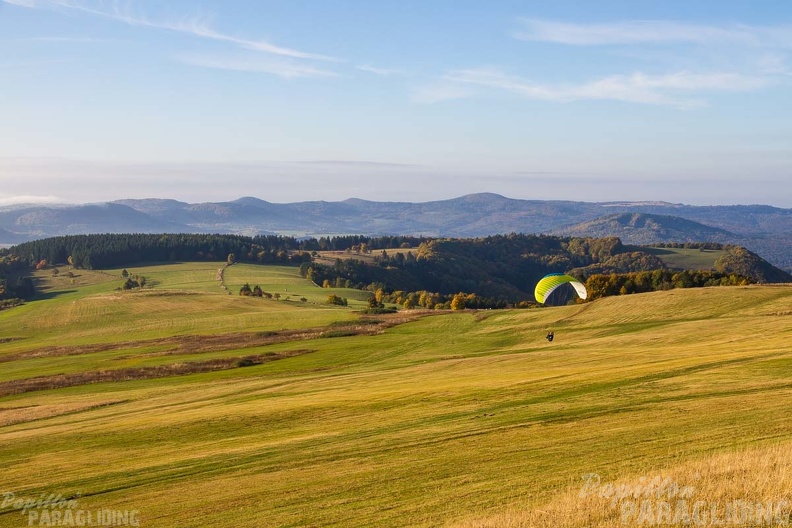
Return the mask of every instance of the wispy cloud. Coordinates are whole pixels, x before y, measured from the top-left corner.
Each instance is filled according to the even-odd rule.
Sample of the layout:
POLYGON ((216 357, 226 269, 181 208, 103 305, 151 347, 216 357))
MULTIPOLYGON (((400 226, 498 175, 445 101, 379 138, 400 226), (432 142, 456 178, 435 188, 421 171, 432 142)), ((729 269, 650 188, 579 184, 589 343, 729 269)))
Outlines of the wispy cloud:
POLYGON ((334 77, 339 75, 334 72, 314 67, 308 64, 280 58, 253 56, 245 57, 197 55, 183 54, 181 55, 174 55, 174 59, 188 65, 213 69, 270 74, 287 79, 315 77, 334 77))
POLYGON ((458 82, 450 82, 447 80, 442 82, 436 82, 414 88, 411 93, 410 98, 412 102, 423 104, 432 104, 451 100, 468 98, 476 94, 475 90, 463 85, 458 82))
POLYGON ((524 18, 520 20, 522 28, 514 33, 515 37, 522 40, 548 42, 580 46, 647 44, 690 43, 703 45, 718 44, 728 44, 775 47, 792 47, 792 26, 753 26, 738 24, 720 26, 695 24, 660 20, 637 20, 590 24, 561 22, 537 19, 524 18))
POLYGON ((205 39, 230 43, 244 49, 275 55, 300 59, 331 61, 337 61, 338 59, 320 54, 306 52, 290 48, 275 45, 264 40, 255 40, 242 38, 224 33, 213 29, 202 17, 186 17, 174 22, 156 21, 135 13, 131 9, 130 5, 113 2, 110 7, 100 1, 46 0, 0 0, 5 3, 29 8, 43 8, 72 10, 116 21, 132 26, 171 31, 186 34, 205 39))
POLYGON ((50 36, 46 37, 33 37, 13 39, 14 42, 18 42, 35 43, 39 42, 44 43, 64 43, 87 44, 100 43, 109 41, 106 39, 100 39, 85 37, 67 37, 50 36))
POLYGON ((339 59, 323 55, 304 52, 288 48, 277 46, 262 40, 255 40, 243 39, 216 31, 201 21, 196 19, 190 19, 177 24, 157 24, 145 23, 149 27, 165 29, 181 32, 208 39, 232 43, 242 48, 269 54, 301 59, 307 59, 327 61, 338 61, 339 59))
POLYGON ((786 55, 782 53, 772 52, 764 53, 756 59, 756 67, 761 73, 769 75, 790 75, 790 70, 788 64, 788 59, 786 55))
POLYGON ((451 71, 443 77, 446 81, 455 82, 505 90, 527 98, 557 102, 569 102, 585 100, 610 100, 637 103, 673 106, 687 108, 703 105, 704 101, 683 96, 687 94, 708 91, 750 91, 760 89, 768 84, 768 79, 731 73, 717 73, 697 74, 683 71, 665 75, 648 75, 641 73, 635 73, 628 75, 612 75, 577 84, 544 84, 508 74, 496 69, 468 69, 451 71))
POLYGON ((313 161, 308 161, 292 162, 299 164, 317 165, 334 167, 336 166, 366 168, 393 168, 398 169, 419 167, 419 165, 401 163, 389 162, 363 161, 359 160, 317 160, 313 161))
POLYGON ((0 206, 16 205, 21 204, 46 204, 61 203, 64 201, 56 196, 38 195, 13 195, 0 193, 0 206))
POLYGON ((38 3, 37 0, 0 0, 2 2, 8 4, 13 5, 30 8, 36 8, 38 3))
POLYGON ((687 108, 707 105, 706 96, 718 92, 751 92, 782 82, 788 75, 786 51, 792 48, 792 26, 708 25, 656 20, 642 20, 605 23, 573 23, 534 19, 520 19, 521 29, 513 36, 524 41, 562 44, 569 46, 608 46, 637 53, 646 52, 643 56, 646 62, 662 51, 665 73, 657 73, 659 67, 652 67, 653 74, 640 71, 619 73, 607 72, 597 77, 552 83, 542 80, 540 72, 533 72, 531 77, 512 75, 498 68, 457 69, 447 73, 434 83, 413 93, 413 101, 429 103, 473 95, 463 89, 471 86, 505 91, 527 98, 560 103, 589 100, 607 100, 687 108))
POLYGON ((403 70, 386 68, 377 67, 367 64, 357 66, 357 69, 363 71, 377 75, 386 77, 396 75, 402 75, 406 73, 403 70))

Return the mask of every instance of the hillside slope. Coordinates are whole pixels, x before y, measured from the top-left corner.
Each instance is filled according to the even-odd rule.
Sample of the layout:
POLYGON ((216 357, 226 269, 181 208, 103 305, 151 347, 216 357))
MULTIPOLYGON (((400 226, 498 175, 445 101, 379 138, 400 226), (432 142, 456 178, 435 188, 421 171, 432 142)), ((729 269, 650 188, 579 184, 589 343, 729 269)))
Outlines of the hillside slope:
MULTIPOLYGON (((324 239, 323 244, 355 243, 355 252, 366 258, 356 259, 350 245, 341 246, 347 258, 335 260, 310 256, 320 244, 316 239, 300 240, 288 237, 247 237, 236 235, 201 235, 107 234, 57 237, 29 242, 12 247, 8 252, 32 266, 38 266, 42 260, 52 264, 63 264, 69 261, 77 268, 101 268, 127 266, 142 262, 230 259, 237 262, 276 263, 298 265, 304 277, 319 285, 339 285, 389 294, 398 291, 417 294, 422 291, 444 295, 473 294, 481 298, 470 306, 497 307, 533 300, 535 284, 548 273, 571 273, 582 282, 597 275, 644 273, 675 267, 666 264, 657 248, 624 245, 618 238, 576 238, 511 234, 472 239, 422 239, 419 246, 405 252, 398 238, 363 239, 359 237, 324 239), (395 242, 398 251, 384 249, 373 251, 370 247, 393 248, 395 242)), ((694 270, 709 270, 694 277, 674 278, 672 274, 660 274, 651 279, 652 289, 724 284, 792 282, 792 276, 742 247, 708 244, 718 252, 701 252, 694 270)), ((432 308, 440 300, 425 296, 422 306, 432 308)), ((398 305, 407 301, 397 294, 398 305)))
POLYGON ((569 236, 601 237, 610 236, 618 237, 626 244, 634 244, 645 245, 666 242, 707 242, 726 243, 742 237, 726 230, 705 225, 698 222, 675 216, 640 213, 617 213, 565 228, 555 230, 554 234, 569 236))
MULTIPOLYGON (((724 507, 724 500, 780 501, 792 490, 789 456, 792 355, 787 345, 792 334, 792 286, 758 286, 676 290, 601 299, 584 305, 548 309, 449 313, 399 323, 375 333, 324 336, 307 328, 339 329, 358 318, 350 309, 232 296, 222 293, 215 280, 216 263, 132 268, 156 285, 147 292, 114 293, 118 269, 83 284, 55 286, 47 298, 0 314, 0 389, 66 374, 83 384, 0 396, 0 460, 5 488, 20 499, 62 494, 74 498, 75 511, 133 511, 146 527, 327 526, 370 527, 437 526, 618 526, 623 502, 580 500, 581 476, 599 474, 603 484, 620 483, 635 486, 671 474, 678 485, 693 487, 691 500, 724 507), (95 380, 90 374, 114 370, 128 374, 154 372, 158 377, 95 380), (251 357, 271 359, 255 365, 238 361, 251 357), (543 339, 548 327, 556 331, 554 343, 543 339), (214 365, 224 369, 185 372, 214 365)), ((314 288, 291 269, 244 265, 236 268, 234 281, 266 281, 271 289, 314 288)), ((0 527, 15 527, 29 520, 14 506, 0 510, 0 527)))
MULTIPOLYGON (((626 274, 675 268, 663 259, 663 253, 673 253, 673 249, 662 251, 655 247, 626 246, 617 238, 577 238, 519 235, 513 235, 473 239, 437 239, 424 243, 412 254, 383 255, 366 261, 344 260, 332 265, 303 263, 305 272, 312 266, 311 274, 319 284, 326 279, 333 282, 341 278, 361 288, 416 291, 421 290, 450 294, 459 292, 474 293, 482 297, 515 302, 533 300, 535 284, 548 273, 570 273, 583 282, 595 275, 626 274)), ((717 251, 701 252, 697 259, 672 259, 677 262, 696 262, 695 270, 711 270, 720 274, 741 276, 760 283, 792 282, 792 275, 770 264, 757 255, 739 246, 721 246, 713 244, 717 251)))

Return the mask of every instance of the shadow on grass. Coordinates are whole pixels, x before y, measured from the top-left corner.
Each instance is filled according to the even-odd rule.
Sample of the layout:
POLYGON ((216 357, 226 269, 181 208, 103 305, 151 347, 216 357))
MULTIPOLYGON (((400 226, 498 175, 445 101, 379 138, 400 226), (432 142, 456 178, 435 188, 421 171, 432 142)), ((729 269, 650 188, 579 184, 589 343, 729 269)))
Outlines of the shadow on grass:
POLYGON ((59 296, 77 292, 79 290, 73 289, 67 290, 56 290, 50 291, 38 292, 32 297, 26 300, 26 302, 30 302, 37 301, 53 299, 59 297, 59 296))

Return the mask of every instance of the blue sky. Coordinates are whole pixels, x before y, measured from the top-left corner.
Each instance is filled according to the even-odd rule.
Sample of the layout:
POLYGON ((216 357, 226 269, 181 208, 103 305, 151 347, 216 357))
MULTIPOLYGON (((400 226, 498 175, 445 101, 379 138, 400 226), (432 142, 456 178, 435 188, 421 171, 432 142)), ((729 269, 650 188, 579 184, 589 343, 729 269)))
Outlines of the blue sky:
POLYGON ((394 201, 425 201, 493 191, 514 198, 594 201, 655 200, 696 204, 762 203, 792 208, 792 1, 529 1, 209 0, 197 1, 0 0, 0 204, 35 201, 85 202, 126 198, 160 197, 192 201, 221 201, 249 195, 276 202, 359 198, 394 201))

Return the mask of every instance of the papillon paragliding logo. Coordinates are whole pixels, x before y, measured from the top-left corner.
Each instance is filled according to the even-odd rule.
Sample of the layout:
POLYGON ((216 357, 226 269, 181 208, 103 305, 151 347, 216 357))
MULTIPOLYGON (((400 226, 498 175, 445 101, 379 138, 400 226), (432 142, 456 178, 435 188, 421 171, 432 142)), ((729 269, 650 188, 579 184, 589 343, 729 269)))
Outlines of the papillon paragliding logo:
POLYGON ((579 298, 585 300, 587 297, 587 291, 584 285, 578 280, 568 275, 560 273, 552 273, 543 277, 537 284, 535 288, 535 297, 536 301, 543 305, 556 306, 567 304, 573 298, 576 293, 579 298))

